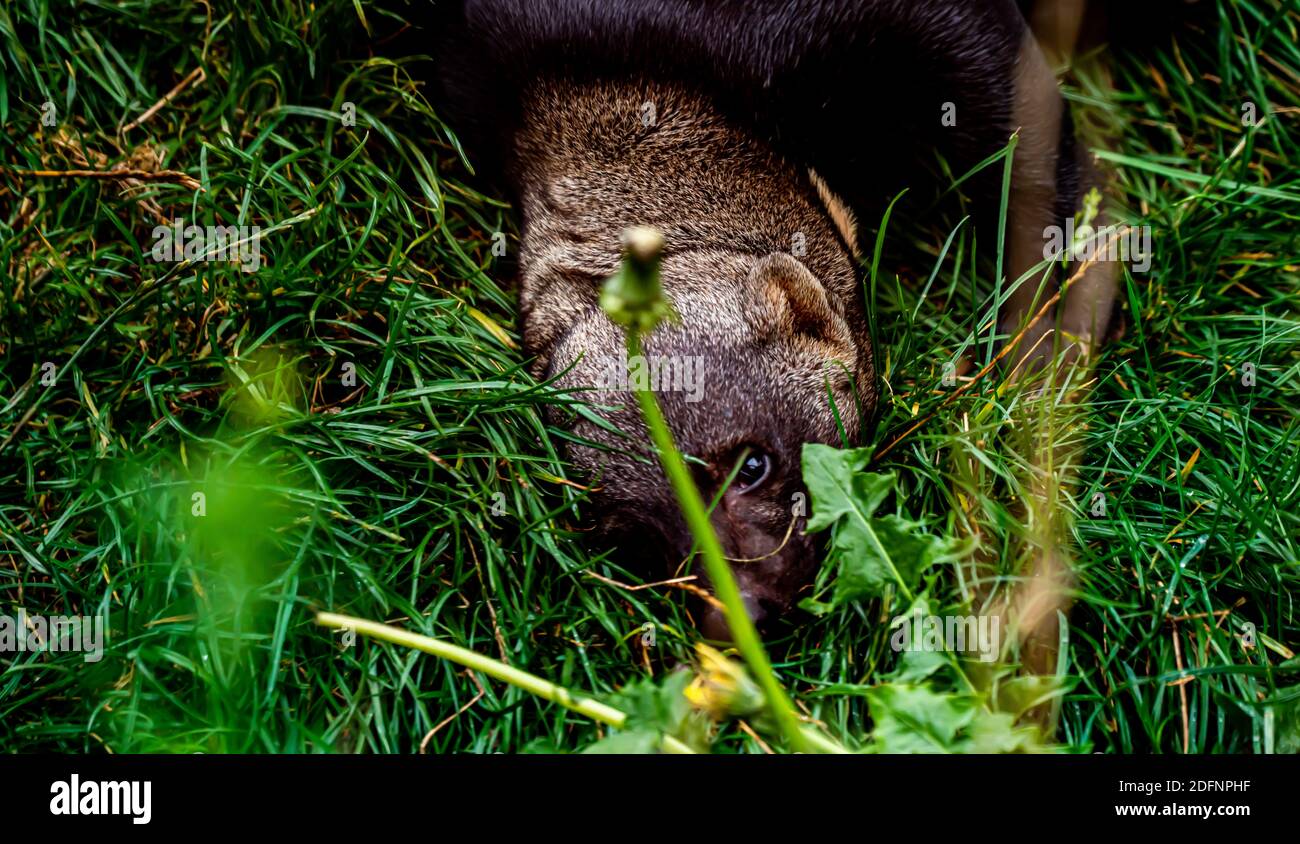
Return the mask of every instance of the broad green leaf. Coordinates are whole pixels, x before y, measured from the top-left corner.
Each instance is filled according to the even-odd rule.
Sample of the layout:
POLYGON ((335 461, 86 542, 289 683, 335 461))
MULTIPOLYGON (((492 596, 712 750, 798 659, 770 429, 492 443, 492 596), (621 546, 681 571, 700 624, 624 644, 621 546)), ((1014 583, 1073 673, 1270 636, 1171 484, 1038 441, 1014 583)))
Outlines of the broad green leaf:
POLYGON ((896 483, 896 476, 891 474, 866 473, 862 471, 869 459, 869 449, 854 449, 842 450, 820 444, 811 443, 804 446, 802 458, 804 478, 814 503, 813 512, 806 527, 809 532, 817 532, 833 524, 843 516, 860 512, 869 517, 880 505, 896 483))
POLYGON ((896 669, 887 677, 892 683, 916 683, 928 678, 941 669, 949 666, 948 656, 940 652, 931 650, 908 650, 903 652, 896 669))
POLYGON ((1042 743, 1037 728, 1030 726, 1016 726, 1016 716, 1003 712, 993 712, 980 706, 978 698, 968 694, 938 693, 925 686, 902 683, 890 683, 871 688, 866 693, 875 727, 873 738, 876 751, 883 753, 999 753, 1032 752, 1050 749, 1042 743))
POLYGON ((691 705, 684 692, 692 677, 691 672, 682 670, 670 673, 660 683, 644 678, 629 684, 610 696, 607 703, 628 714, 627 728, 645 728, 669 734, 675 734, 691 711, 691 705))
POLYGON ((811 496, 813 510, 806 529, 811 533, 832 528, 831 552, 827 563, 835 565, 837 574, 832 601, 828 604, 809 599, 800 605, 818 615, 849 601, 882 596, 889 585, 897 585, 906 598, 912 596, 923 572, 944 556, 956 554, 956 541, 924 532, 924 526, 896 513, 877 517, 876 512, 897 483, 896 475, 863 472, 870 455, 867 449, 842 450, 819 444, 806 444, 803 453, 804 478, 811 496))
POLYGON ((660 750, 661 738, 659 732, 648 728, 638 728, 616 732, 585 748, 581 753, 588 754, 653 754, 660 750))
POLYGON ((1065 689, 1058 685, 1054 677, 1037 675, 1023 675, 1004 680, 996 688, 995 704, 997 709, 1017 717, 1034 707, 1043 704, 1064 693, 1065 689))
POLYGON ((966 741, 962 744, 960 752, 971 753, 1009 753, 1038 751, 1043 749, 1037 730, 1030 726, 1015 727, 1015 717, 1005 712, 990 712, 986 710, 979 710, 967 731, 966 741))
POLYGON ((710 739, 710 722, 705 714, 694 709, 685 693, 693 675, 688 670, 677 670, 662 678, 660 682, 645 678, 629 684, 608 698, 607 703, 628 714, 625 729, 617 735, 647 733, 655 737, 655 743, 649 751, 633 749, 643 740, 636 738, 619 739, 609 744, 617 736, 611 736, 586 751, 619 753, 656 752, 661 748, 659 737, 666 735, 673 736, 699 752, 707 750, 710 739))
POLYGON ((942 753, 959 752, 962 748, 957 734, 973 721, 976 714, 976 702, 968 696, 936 693, 923 686, 903 684, 884 684, 868 691, 866 695, 875 728, 872 736, 879 753, 942 753))

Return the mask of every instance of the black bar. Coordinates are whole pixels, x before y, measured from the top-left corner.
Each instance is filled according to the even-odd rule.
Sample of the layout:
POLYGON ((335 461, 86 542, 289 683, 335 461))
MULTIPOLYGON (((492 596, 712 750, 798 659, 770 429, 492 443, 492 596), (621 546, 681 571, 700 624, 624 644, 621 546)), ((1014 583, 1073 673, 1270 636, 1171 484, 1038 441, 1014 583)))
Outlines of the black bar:
POLYGON ((1298 765, 1296 757, 954 756, 646 756, 114 756, 0 756, 1 826, 54 833, 69 829, 180 832, 242 830, 336 833, 342 828, 372 825, 376 836, 415 822, 438 838, 455 830, 522 828, 538 834, 564 834, 617 810, 634 826, 664 823, 665 834, 685 818, 703 819, 709 830, 770 825, 779 814, 791 828, 858 827, 873 837, 886 827, 914 827, 918 835, 1037 830, 1050 835, 1133 826, 1164 828, 1180 834, 1195 829, 1229 832, 1249 826, 1287 824, 1295 815, 1298 765), (136 825, 128 812, 117 815, 52 814, 51 806, 75 775, 84 800, 89 790, 103 797, 103 782, 137 781, 149 783, 149 822, 136 825), (1241 809, 1249 814, 1164 815, 1165 806, 1241 809), (1155 817, 1120 816, 1125 806, 1155 806, 1155 817))

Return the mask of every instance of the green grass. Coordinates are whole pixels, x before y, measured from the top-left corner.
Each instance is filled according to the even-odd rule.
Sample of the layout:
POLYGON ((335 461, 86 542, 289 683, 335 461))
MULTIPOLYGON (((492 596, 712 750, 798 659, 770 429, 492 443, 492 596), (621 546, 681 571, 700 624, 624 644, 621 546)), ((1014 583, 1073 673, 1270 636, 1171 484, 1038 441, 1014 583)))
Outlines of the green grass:
MULTIPOLYGON (((341 639, 311 622, 317 608, 388 621, 471 648, 570 688, 606 693, 690 659, 694 638, 680 590, 620 588, 642 581, 574 531, 580 498, 558 457, 563 435, 542 420, 546 403, 573 403, 526 376, 507 264, 492 254, 494 232, 515 244, 513 211, 490 195, 421 93, 428 62, 392 54, 379 39, 400 27, 390 10, 363 3, 371 44, 353 3, 58 2, 16 0, 0 19, 0 613, 108 614, 111 635, 103 661, 25 653, 0 656, 0 748, 9 751, 383 751, 505 751, 582 749, 605 733, 588 719, 420 653, 341 639), (155 263, 148 255, 158 219, 262 226, 262 268, 250 274, 226 263, 155 263), (127 164, 186 172, 203 191, 171 183, 24 176, 15 171, 102 169, 127 164), (122 130, 198 66, 206 75, 136 128, 122 130), (639 644, 645 622, 658 624, 655 648, 639 644), (354 127, 339 119, 346 102, 357 108, 354 127)), ((1058 740, 1068 749, 1119 752, 1182 752, 1210 753, 1300 749, 1300 620, 1300 467, 1296 421, 1300 403, 1300 8, 1294 0, 1245 0, 1221 5, 1217 27, 1109 60, 1114 90, 1087 73, 1068 78, 1068 93, 1091 136, 1108 133, 1120 205, 1153 228, 1156 253, 1151 272, 1122 277, 1126 332, 1100 358, 1090 407, 1069 434, 1082 450, 1067 523, 1078 571, 1058 740), (1252 129, 1241 124, 1246 99, 1277 112, 1252 129), (1248 651, 1234 638, 1249 621, 1261 634, 1248 651), (1089 515, 1094 493, 1104 494, 1106 515, 1089 515), (1242 386, 1244 364, 1256 366, 1256 385, 1242 386)), ((907 229, 891 223, 875 288, 884 389, 881 438, 942 402, 941 369, 987 319, 992 277, 963 226, 939 259, 955 220, 907 229)), ((1021 397, 993 394, 993 377, 950 405, 872 469, 899 472, 909 514, 952 536, 978 534, 1001 583, 1013 583, 1025 556, 1025 471, 1007 423, 1021 397)), ((799 620, 766 643, 784 683, 833 736, 858 737, 870 728, 867 689, 895 663, 878 601, 799 620)), ((926 588, 936 605, 959 606, 956 572, 943 568, 926 588)), ((717 748, 756 753, 758 744, 728 724, 717 748)))

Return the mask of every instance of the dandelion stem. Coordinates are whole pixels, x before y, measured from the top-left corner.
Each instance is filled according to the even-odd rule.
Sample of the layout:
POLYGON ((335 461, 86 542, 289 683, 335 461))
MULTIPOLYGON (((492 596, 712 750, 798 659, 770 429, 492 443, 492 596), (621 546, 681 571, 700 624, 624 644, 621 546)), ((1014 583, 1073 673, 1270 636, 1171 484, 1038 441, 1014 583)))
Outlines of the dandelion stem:
MULTIPOLYGON (((588 697, 572 695, 567 689, 502 662, 445 641, 369 620, 328 612, 319 612, 316 617, 317 623, 327 627, 351 630, 379 640, 419 650, 461 665, 507 683, 616 729, 625 728, 628 717, 626 713, 588 697)), ((665 751, 673 753, 694 753, 687 745, 670 736, 663 736, 661 745, 665 751)))
MULTIPOLYGON (((724 556, 701 496, 673 439, 653 391, 641 382, 634 390, 662 465, 702 555, 714 592, 724 606, 726 619, 735 645, 766 695, 766 700, 783 734, 796 750, 811 752, 845 752, 842 747, 801 724, 791 701, 776 677, 724 556)), ((663 239, 655 232, 639 230, 629 232, 627 253, 621 274, 606 301, 607 312, 625 327, 628 360, 639 359, 641 352, 640 332, 652 330, 665 306, 659 286, 659 262, 663 239)))

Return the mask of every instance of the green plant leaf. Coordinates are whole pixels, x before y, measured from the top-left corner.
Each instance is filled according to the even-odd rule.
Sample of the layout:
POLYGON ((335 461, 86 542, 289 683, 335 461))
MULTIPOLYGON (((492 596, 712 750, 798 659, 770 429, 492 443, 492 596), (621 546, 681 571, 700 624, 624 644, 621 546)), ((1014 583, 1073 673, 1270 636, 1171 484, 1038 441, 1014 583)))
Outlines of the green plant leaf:
POLYGON ((873 734, 874 750, 883 753, 1009 753, 1047 750, 1035 726, 1016 726, 1016 717, 1009 713, 988 711, 974 695, 936 692, 925 686, 902 683, 888 683, 869 689, 866 694, 875 726, 873 734))
POLYGON ((603 754, 651 754, 659 752, 661 739, 659 731, 647 728, 638 728, 613 733, 584 749, 581 753, 598 755, 603 754))
POLYGON ((709 718, 692 706, 684 691, 693 678, 692 671, 676 670, 657 681, 643 678, 627 685, 607 699, 608 704, 626 713, 628 717, 625 729, 598 742, 583 752, 633 753, 658 752, 661 748, 660 738, 665 735, 674 737, 697 751, 707 751, 711 734, 709 718), (644 746, 642 732, 654 738, 648 750, 636 749, 644 746))
POLYGON ((925 680, 940 670, 949 666, 948 658, 941 652, 926 650, 908 650, 903 652, 896 669, 890 674, 888 679, 892 682, 901 683, 915 683, 925 680))
POLYGON ((1031 726, 1015 726, 1016 719, 1013 715, 1003 712, 992 712, 980 709, 966 732, 966 740, 959 745, 959 751, 967 753, 1006 753, 1029 752, 1044 749, 1037 730, 1031 726))
POLYGON ((669 674, 659 683, 645 677, 625 686, 606 700, 608 704, 628 714, 627 726, 631 729, 643 727, 674 735, 692 709, 684 692, 692 677, 690 671, 680 670, 669 674))
POLYGON ((905 596, 911 598, 923 572, 941 558, 958 555, 958 542, 925 532, 923 525, 897 513, 883 516, 874 515, 885 499, 898 485, 894 473, 872 473, 863 471, 869 459, 869 449, 837 449, 819 444, 806 444, 803 451, 803 475, 811 496, 813 511, 806 528, 810 534, 830 527, 832 531, 831 551, 826 563, 837 567, 832 602, 805 601, 801 606, 819 614, 849 601, 883 596, 888 585, 896 584, 905 596))
POLYGON ((958 733, 973 721, 976 715, 976 702, 968 696, 936 693, 923 686, 892 683, 875 687, 866 693, 875 728, 873 734, 876 750, 885 753, 942 753, 959 752, 962 748, 958 733))

